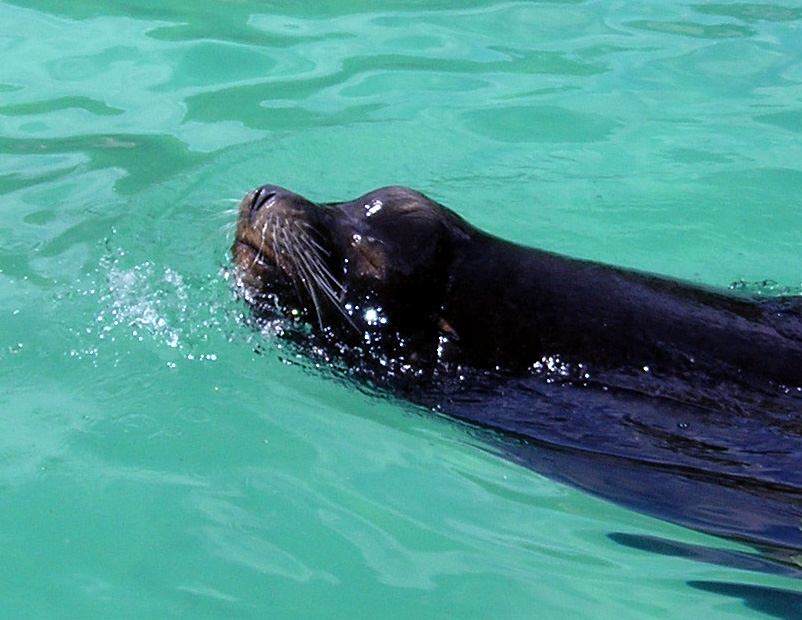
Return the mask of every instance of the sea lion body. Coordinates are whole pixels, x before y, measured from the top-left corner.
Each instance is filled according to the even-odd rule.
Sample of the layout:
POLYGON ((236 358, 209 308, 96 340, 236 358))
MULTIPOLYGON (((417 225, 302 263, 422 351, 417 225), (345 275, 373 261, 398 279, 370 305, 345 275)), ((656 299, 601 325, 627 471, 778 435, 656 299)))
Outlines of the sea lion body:
POLYGON ((479 231, 444 207, 407 188, 382 188, 350 202, 316 205, 284 189, 267 186, 243 201, 233 252, 243 274, 253 275, 266 268, 263 278, 247 287, 258 311, 260 297, 272 291, 278 305, 293 305, 295 316, 326 329, 341 341, 361 350, 367 340, 385 342, 385 358, 401 357, 423 370, 446 364, 517 372, 536 367, 552 357, 591 373, 601 372, 703 374, 709 368, 731 380, 760 381, 793 388, 802 386, 802 300, 793 297, 758 301, 668 279, 524 247, 479 231), (302 235, 306 238, 294 248, 285 240, 302 235), (315 280, 314 265, 321 267, 315 280), (403 350, 390 349, 400 342, 403 350))
POLYGON ((779 548, 802 550, 799 522, 802 503, 802 299, 790 297, 761 300, 521 246, 480 231, 449 210, 407 187, 382 188, 349 202, 317 204, 281 188, 267 185, 248 194, 242 202, 233 250, 240 290, 258 318, 284 317, 297 344, 309 354, 342 361, 352 375, 406 399, 514 438, 516 447, 504 450, 513 458, 609 499, 700 529, 779 548), (660 492, 677 484, 685 490, 707 488, 703 495, 667 498, 660 492), (606 465, 637 483, 611 483, 611 477, 598 475, 606 465), (707 504, 704 497, 731 504, 724 508, 707 504), (577 465, 595 459, 601 470, 577 465), (549 470, 554 461, 563 464, 557 472, 549 470))

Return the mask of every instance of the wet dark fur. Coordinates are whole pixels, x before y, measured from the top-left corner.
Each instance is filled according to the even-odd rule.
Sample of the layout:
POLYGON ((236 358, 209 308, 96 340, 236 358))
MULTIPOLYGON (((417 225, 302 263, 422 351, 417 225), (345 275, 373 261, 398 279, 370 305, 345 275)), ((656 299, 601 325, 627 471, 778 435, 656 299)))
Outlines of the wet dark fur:
POLYGON ((491 437, 508 457, 605 498, 700 530, 750 542, 788 568, 802 547, 802 300, 793 297, 759 300, 519 246, 479 231, 446 208, 407 188, 382 188, 350 202, 317 205, 284 189, 268 185, 248 194, 242 202, 233 252, 240 291, 259 319, 282 319, 283 333, 307 353, 346 366, 353 376, 414 402, 502 434, 491 437))

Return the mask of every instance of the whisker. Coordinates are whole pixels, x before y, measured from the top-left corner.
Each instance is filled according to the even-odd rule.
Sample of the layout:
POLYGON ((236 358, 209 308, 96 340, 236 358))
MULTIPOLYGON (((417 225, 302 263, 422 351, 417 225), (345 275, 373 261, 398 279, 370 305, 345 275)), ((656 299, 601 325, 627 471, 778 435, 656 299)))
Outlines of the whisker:
POLYGON ((304 243, 310 251, 312 251, 323 254, 326 256, 330 256, 331 252, 327 249, 323 247, 315 240, 309 236, 302 232, 299 232, 298 240, 304 243))
POLYGON ((255 252, 248 268, 249 270, 253 269, 255 265, 259 264, 259 263, 263 257, 261 251, 256 251, 258 252, 255 252))
MULTIPOLYGON (((352 318, 342 306, 342 301, 341 296, 345 289, 343 285, 334 277, 324 263, 319 255, 307 246, 308 252, 300 252, 297 256, 303 265, 304 271, 310 279, 324 294, 352 327, 356 330, 361 333, 361 331, 354 322, 352 318)), ((292 240, 299 241, 308 240, 307 235, 296 233, 292 240)))
POLYGON ((334 294, 336 289, 341 294, 345 291, 345 287, 340 283, 336 277, 332 274, 319 256, 315 254, 308 255, 308 259, 313 262, 314 266, 321 277, 320 279, 334 294))
POLYGON ((317 231, 309 222, 303 221, 296 221, 295 224, 298 229, 300 234, 302 234, 305 240, 327 256, 330 256, 330 251, 320 245, 318 241, 314 237, 320 235, 317 231))
POLYGON ((320 253, 316 251, 316 247, 320 247, 315 243, 313 244, 311 239, 301 232, 294 238, 299 242, 304 245, 308 252, 304 256, 309 262, 309 266, 314 269, 318 276, 317 281, 333 294, 337 289, 341 293, 345 290, 344 287, 330 271, 321 258, 320 253))
POLYGON ((327 272, 324 266, 320 264, 318 257, 301 254, 299 258, 304 268, 306 273, 310 275, 319 288, 325 293, 328 298, 337 304, 339 303, 334 290, 329 282, 324 276, 327 272))
POLYGON ((292 244, 292 240, 289 236, 286 228, 282 228, 281 232, 284 238, 284 240, 288 242, 286 248, 293 265, 299 273, 301 282, 311 297, 315 310, 320 328, 323 329, 323 325, 322 314, 317 294, 314 285, 314 278, 305 263, 303 254, 299 254, 296 249, 292 244))
POLYGON ((299 299, 302 297, 301 292, 296 278, 294 274, 296 270, 291 257, 288 257, 288 251, 285 247, 285 240, 283 234, 283 227, 278 223, 278 218, 275 214, 271 213, 263 229, 263 239, 268 228, 274 231, 271 240, 271 246, 273 254, 273 259, 277 266, 289 275, 299 299))
POLYGON ((332 272, 325 259, 332 254, 315 236, 315 228, 307 222, 293 220, 272 211, 265 214, 261 227, 257 231, 261 239, 262 250, 256 252, 252 258, 253 264, 260 262, 272 262, 288 276, 299 300, 307 298, 312 306, 308 309, 316 314, 314 320, 321 330, 326 328, 324 312, 327 304, 331 304, 357 333, 363 332, 343 306, 346 287, 332 272))

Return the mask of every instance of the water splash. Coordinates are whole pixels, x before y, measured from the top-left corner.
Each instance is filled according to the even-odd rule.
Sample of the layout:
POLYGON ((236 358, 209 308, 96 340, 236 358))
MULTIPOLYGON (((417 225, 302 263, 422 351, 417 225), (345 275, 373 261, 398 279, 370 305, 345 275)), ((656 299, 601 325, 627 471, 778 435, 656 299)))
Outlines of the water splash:
POLYGON ((114 256, 101 259, 95 276, 103 281, 102 285, 96 283, 87 287, 81 295, 96 299, 98 307, 92 313, 93 318, 80 334, 84 345, 70 350, 72 357, 99 357, 105 350, 133 342, 154 345, 160 356, 167 358, 167 364, 173 368, 179 360, 207 362, 217 362, 218 358, 214 341, 221 337, 230 342, 232 326, 241 322, 242 312, 235 305, 231 294, 217 273, 211 273, 204 281, 196 282, 170 266, 159 265, 151 260, 127 266, 125 251, 119 250, 114 256))

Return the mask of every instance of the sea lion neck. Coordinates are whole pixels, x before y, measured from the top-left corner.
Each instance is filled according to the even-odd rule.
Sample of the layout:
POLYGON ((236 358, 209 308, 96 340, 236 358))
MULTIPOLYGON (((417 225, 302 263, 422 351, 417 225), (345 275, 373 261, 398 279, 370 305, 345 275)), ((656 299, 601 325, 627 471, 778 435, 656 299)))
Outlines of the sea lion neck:
POLYGON ((576 346, 566 347, 565 339, 559 336, 559 327, 569 319, 563 311, 563 303, 572 303, 570 288, 576 265, 548 252, 533 250, 476 230, 466 239, 456 240, 454 256, 450 269, 451 273, 442 311, 444 319, 457 336, 452 341, 462 362, 472 366, 516 370, 529 367, 543 357, 554 354, 577 354, 576 346))

